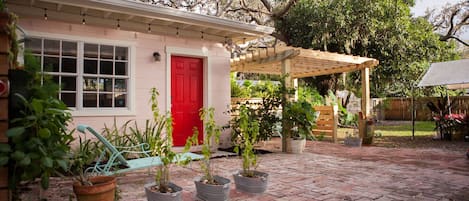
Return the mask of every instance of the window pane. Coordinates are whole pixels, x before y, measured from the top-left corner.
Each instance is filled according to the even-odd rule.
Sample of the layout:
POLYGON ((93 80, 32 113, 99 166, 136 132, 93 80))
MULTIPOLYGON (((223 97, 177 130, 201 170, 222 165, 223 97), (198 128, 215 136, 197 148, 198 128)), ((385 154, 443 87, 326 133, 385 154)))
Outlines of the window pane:
POLYGON ((72 42, 62 41, 62 55, 65 56, 76 56, 77 54, 77 44, 76 42, 72 42))
POLYGON ((112 92, 112 79, 110 78, 100 78, 99 81, 100 84, 99 89, 101 91, 112 92))
POLYGON ((61 96, 61 100, 69 107, 75 107, 76 105, 76 94, 74 93, 62 93, 61 96))
POLYGON ((126 89, 126 80, 124 79, 115 79, 115 92, 124 92, 128 91, 126 89))
POLYGON ((57 84, 58 86, 59 84, 59 76, 57 76, 45 75, 46 80, 47 79, 51 79, 49 80, 57 84))
POLYGON ((86 91, 97 91, 97 78, 95 78, 85 77, 83 81, 83 90, 86 91))
POLYGON ((127 60, 128 50, 128 48, 124 47, 116 47, 115 52, 115 60, 127 60))
POLYGON ((76 73, 76 59, 66 58, 62 58, 62 72, 75 73, 76 73))
POLYGON ((49 72, 59 72, 59 58, 57 57, 44 57, 44 71, 49 72))
POLYGON ((94 94, 87 93, 83 94, 83 107, 97 107, 97 94, 94 94))
POLYGON ((44 42, 44 54, 51 55, 59 55, 60 51, 60 41, 54 40, 49 40, 45 39, 44 42))
POLYGON ((112 75, 113 73, 113 65, 112 61, 101 61, 100 64, 100 74, 112 75))
POLYGON ((115 107, 126 107, 126 94, 116 94, 115 97, 115 107))
POLYGON ((99 97, 99 102, 100 102, 99 106, 102 107, 112 107, 112 94, 100 94, 99 97))
POLYGON ((103 45, 101 45, 100 48, 100 58, 103 59, 113 59, 113 46, 103 45))
POLYGON ((76 91, 76 77, 70 77, 62 76, 62 80, 61 84, 62 90, 69 91, 76 91))
POLYGON ((84 60, 84 73, 87 74, 97 74, 97 61, 95 60, 84 60))
POLYGON ((115 75, 127 75, 127 62, 115 62, 115 75))
POLYGON ((28 38, 25 42, 25 47, 26 49, 31 51, 34 54, 41 54, 42 46, 42 39, 34 38, 28 38))
POLYGON ((90 58, 98 58, 98 45, 96 44, 89 44, 85 43, 84 46, 84 56, 90 58))

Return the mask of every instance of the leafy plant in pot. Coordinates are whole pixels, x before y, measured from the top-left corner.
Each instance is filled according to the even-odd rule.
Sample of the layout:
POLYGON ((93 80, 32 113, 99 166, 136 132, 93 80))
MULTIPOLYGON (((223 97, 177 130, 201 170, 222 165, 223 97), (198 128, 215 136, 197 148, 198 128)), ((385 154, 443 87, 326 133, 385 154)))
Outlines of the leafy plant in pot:
MULTIPOLYGON (((181 155, 172 151, 173 142, 172 137, 172 119, 170 115, 160 115, 159 112, 157 99, 158 93, 156 89, 152 87, 151 94, 151 106, 153 114, 153 122, 156 127, 152 130, 154 138, 150 142, 150 148, 152 151, 152 155, 159 157, 162 163, 157 169, 154 182, 145 185, 145 190, 148 201, 178 201, 182 200, 182 188, 178 186, 170 181, 170 168, 174 162, 181 165, 186 165, 190 162, 191 158, 189 157, 182 159, 181 155), (163 129, 165 129, 166 133, 162 133, 163 129)), ((184 148, 184 152, 188 152, 193 142, 197 140, 197 134, 186 140, 186 144, 184 148)))
POLYGON ((249 115, 249 111, 246 105, 241 105, 240 110, 240 115, 239 119, 240 125, 240 129, 242 137, 235 146, 235 152, 239 154, 241 152, 243 170, 238 172, 233 175, 236 187, 238 190, 250 193, 263 193, 267 189, 268 175, 267 173, 256 171, 258 158, 254 151, 254 144, 256 143, 259 132, 259 123, 249 115))
POLYGON ((288 145, 287 146, 287 152, 294 153, 302 153, 304 149, 307 137, 311 136, 312 130, 315 124, 316 118, 315 110, 309 102, 302 100, 303 101, 292 102, 288 102, 284 108, 283 114, 284 128, 282 129, 286 129, 288 145))
POLYGON ((76 196, 78 201, 90 201, 94 200, 105 201, 114 201, 116 198, 117 189, 116 178, 111 176, 91 176, 87 174, 86 167, 88 167, 93 163, 97 156, 98 152, 96 152, 98 147, 97 142, 92 141, 89 139, 83 140, 80 136, 78 147, 72 151, 72 156, 70 162, 69 172, 74 176, 73 190, 76 196))
MULTIPOLYGON (((196 188, 197 194, 197 198, 206 201, 223 201, 229 199, 230 181, 229 179, 220 176, 214 175, 212 165, 210 159, 212 154, 210 149, 214 145, 219 143, 219 139, 221 134, 221 128, 216 125, 214 118, 214 108, 207 109, 200 109, 200 117, 204 124, 204 128, 205 132, 204 139, 202 146, 202 153, 204 157, 201 163, 201 168, 204 173, 203 177, 197 177, 194 181, 196 188)), ((194 128, 194 133, 195 137, 198 134, 198 130, 194 128)))
POLYGON ((40 74, 40 66, 35 58, 29 54, 25 54, 25 69, 10 70, 9 74, 11 83, 9 113, 9 130, 5 133, 9 138, 9 144, 0 144, 0 167, 9 166, 9 186, 13 193, 13 200, 17 200, 19 195, 17 189, 23 181, 33 181, 40 178, 41 189, 47 189, 49 186, 49 177, 61 171, 67 171, 68 166, 67 161, 70 150, 69 144, 73 141, 72 133, 66 127, 71 120, 71 116, 66 105, 60 100, 56 98, 59 87, 47 77, 40 74))

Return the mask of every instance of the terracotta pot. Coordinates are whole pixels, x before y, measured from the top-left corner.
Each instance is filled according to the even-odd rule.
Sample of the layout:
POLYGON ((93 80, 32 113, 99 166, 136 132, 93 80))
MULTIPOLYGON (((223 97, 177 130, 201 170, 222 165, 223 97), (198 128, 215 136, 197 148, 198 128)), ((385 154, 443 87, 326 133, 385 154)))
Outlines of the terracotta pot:
POLYGON ((116 178, 109 176, 98 176, 90 178, 90 182, 94 184, 91 186, 84 186, 77 182, 73 183, 73 189, 78 201, 114 201, 115 197, 116 183, 116 178))
POLYGON ((3 29, 6 29, 8 24, 10 20, 10 15, 8 13, 4 12, 0 12, 0 33, 2 33, 6 30, 3 29))

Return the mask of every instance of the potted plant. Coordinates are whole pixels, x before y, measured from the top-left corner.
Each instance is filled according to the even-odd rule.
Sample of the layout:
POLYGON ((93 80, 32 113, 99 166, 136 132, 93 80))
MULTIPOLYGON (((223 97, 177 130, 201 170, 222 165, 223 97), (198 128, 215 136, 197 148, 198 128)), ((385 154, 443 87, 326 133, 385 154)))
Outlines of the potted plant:
MULTIPOLYGON (((200 117, 204 124, 204 128, 205 132, 204 139, 202 146, 202 150, 203 158, 201 162, 201 168, 205 175, 195 178, 194 182, 196 187, 196 194, 197 198, 206 201, 221 201, 229 199, 230 181, 229 179, 220 176, 214 175, 212 165, 210 160, 211 156, 211 147, 219 143, 219 140, 221 132, 221 128, 216 125, 214 118, 214 108, 207 109, 200 109, 200 117)), ((194 128, 194 136, 197 136, 198 130, 194 128)))
POLYGON ((86 167, 90 166, 96 158, 97 154, 96 150, 98 146, 97 144, 89 139, 83 141, 80 136, 79 141, 79 146, 72 151, 72 156, 70 162, 69 172, 74 176, 73 190, 75 194, 78 201, 114 201, 116 197, 116 178, 112 176, 94 176, 90 177, 86 171, 86 167))
POLYGON ((355 128, 351 134, 348 132, 346 132, 346 136, 344 140, 344 145, 352 147, 360 147, 362 143, 362 139, 359 137, 357 129, 355 128))
MULTIPOLYGON (((152 131, 155 132, 150 142, 150 148, 152 151, 152 155, 159 157, 162 163, 157 169, 154 182, 145 185, 145 191, 148 201, 178 201, 182 200, 182 188, 178 186, 170 181, 170 168, 173 164, 173 162, 184 165, 188 164, 191 159, 190 157, 183 159, 180 157, 183 156, 172 151, 173 142, 172 141, 172 119, 170 115, 160 115, 159 112, 157 99, 158 93, 156 89, 152 87, 151 94, 151 106, 153 114, 153 119, 156 126, 152 131), (162 133, 163 128, 166 130, 166 134, 162 133)), ((197 142, 197 135, 194 135, 186 141, 184 152, 186 152, 190 149, 192 142, 197 142)))
POLYGON ((9 128, 6 134, 9 138, 9 144, 2 144, 0 151, 0 167, 6 166, 10 167, 9 181, 14 200, 18 195, 18 186, 23 181, 33 181, 40 178, 41 190, 46 190, 49 186, 49 177, 54 174, 60 171, 67 171, 68 166, 67 162, 70 151, 70 144, 73 140, 73 133, 67 129, 68 125, 71 121, 72 117, 66 105, 59 99, 57 94, 59 86, 46 77, 42 77, 39 72, 40 66, 31 55, 25 54, 25 68, 16 70, 9 72, 9 77, 11 84, 9 104, 9 128))
POLYGON ((248 108, 244 105, 241 105, 240 110, 240 115, 239 119, 240 125, 240 130, 242 137, 238 142, 235 147, 235 152, 239 154, 241 152, 243 170, 238 172, 233 175, 236 187, 236 189, 244 192, 253 193, 263 193, 267 188, 268 178, 268 174, 260 171, 256 171, 258 159, 254 151, 254 144, 256 143, 259 132, 259 123, 254 119, 250 117, 248 108))
POLYGON ((287 129, 282 133, 286 133, 287 143, 287 152, 292 153, 302 153, 304 149, 306 142, 306 138, 311 135, 313 127, 314 127, 316 118, 315 111, 309 102, 302 100, 304 101, 288 102, 286 105, 282 114, 283 115, 284 127, 283 129, 287 129))

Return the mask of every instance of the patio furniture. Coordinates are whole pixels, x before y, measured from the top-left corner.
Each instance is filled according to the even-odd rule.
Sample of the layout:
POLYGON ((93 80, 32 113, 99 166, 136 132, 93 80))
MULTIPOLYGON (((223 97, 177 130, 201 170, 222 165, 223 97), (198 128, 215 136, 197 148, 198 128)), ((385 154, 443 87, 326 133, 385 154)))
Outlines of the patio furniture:
POLYGON ((327 136, 331 136, 335 144, 336 142, 337 144, 337 135, 338 113, 338 106, 337 105, 333 106, 316 106, 314 107, 315 111, 319 114, 317 118, 316 124, 316 128, 311 131, 315 135, 319 135, 323 134, 327 136))
MULTIPOLYGON (((96 137, 99 141, 105 145, 105 147, 110 153, 109 159, 105 160, 106 151, 102 149, 102 152, 95 165, 86 169, 85 172, 89 172, 98 174, 103 175, 111 175, 146 168, 162 165, 160 157, 156 156, 150 156, 152 150, 144 150, 150 146, 146 143, 144 143, 129 147, 118 147, 111 144, 107 139, 97 132, 92 128, 86 125, 78 125, 77 130, 85 135, 87 130, 96 137), (146 157, 128 160, 123 157, 123 153, 137 154, 141 154, 146 157)), ((189 152, 185 153, 180 153, 176 160, 182 161, 187 159, 192 160, 199 160, 203 158, 203 156, 189 152)))

